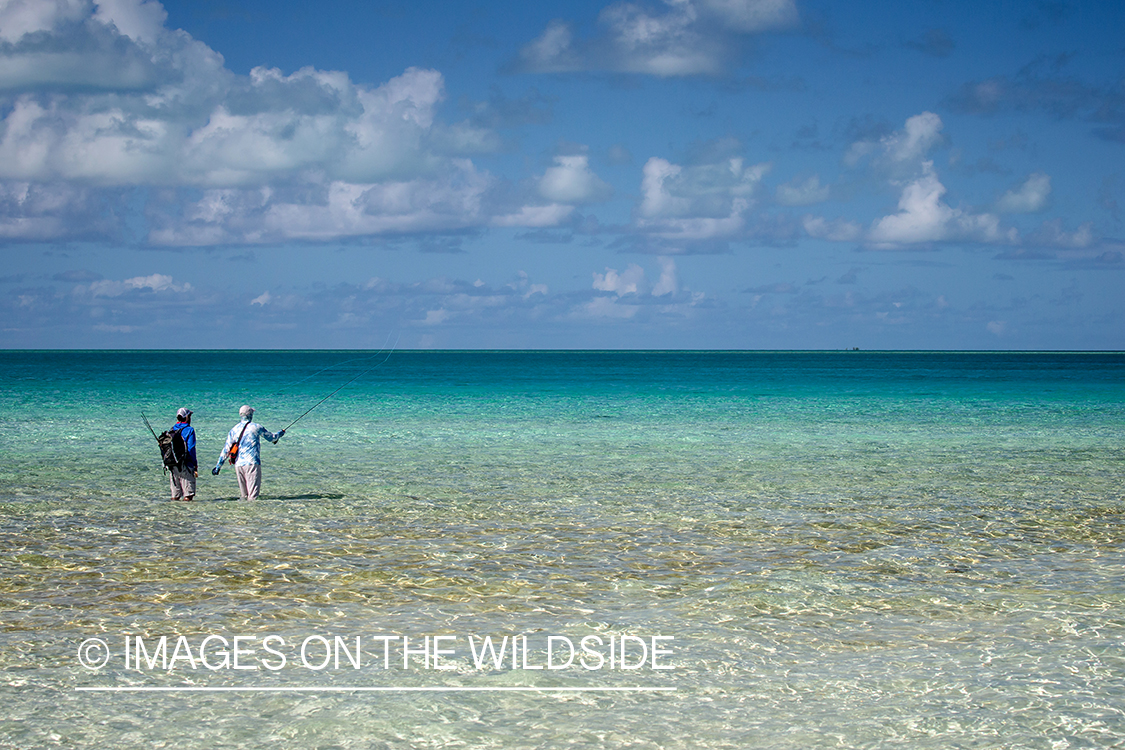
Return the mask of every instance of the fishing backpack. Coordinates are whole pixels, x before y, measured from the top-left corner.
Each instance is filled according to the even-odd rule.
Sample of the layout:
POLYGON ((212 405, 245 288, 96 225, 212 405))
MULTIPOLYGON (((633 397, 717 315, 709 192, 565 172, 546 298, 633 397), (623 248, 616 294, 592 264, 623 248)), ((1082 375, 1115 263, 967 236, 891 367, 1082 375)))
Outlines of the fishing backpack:
POLYGON ((161 451, 162 460, 165 470, 171 469, 182 470, 188 457, 188 450, 180 429, 174 428, 163 432, 156 438, 161 451))

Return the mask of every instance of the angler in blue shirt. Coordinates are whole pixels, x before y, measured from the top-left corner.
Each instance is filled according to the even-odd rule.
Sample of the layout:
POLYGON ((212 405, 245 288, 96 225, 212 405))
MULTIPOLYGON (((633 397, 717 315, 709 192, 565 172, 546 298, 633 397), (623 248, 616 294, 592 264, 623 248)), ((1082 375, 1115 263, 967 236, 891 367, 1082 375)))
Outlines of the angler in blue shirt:
POLYGON ((171 429, 180 433, 186 449, 186 453, 180 466, 172 468, 170 472, 171 496, 173 501, 181 500, 192 501, 196 492, 196 481, 198 474, 198 464, 196 452, 196 435, 191 423, 192 411, 186 408, 180 408, 177 413, 177 422, 171 429))

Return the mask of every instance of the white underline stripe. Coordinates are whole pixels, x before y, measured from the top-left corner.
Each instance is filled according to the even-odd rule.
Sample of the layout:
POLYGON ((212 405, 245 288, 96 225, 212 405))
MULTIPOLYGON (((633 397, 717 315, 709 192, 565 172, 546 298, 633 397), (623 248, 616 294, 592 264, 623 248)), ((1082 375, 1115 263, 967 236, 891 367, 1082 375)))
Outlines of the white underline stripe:
POLYGON ((638 686, 616 687, 535 687, 513 686, 476 687, 441 686, 419 687, 364 686, 332 687, 291 687, 287 686, 271 687, 243 687, 163 686, 135 687, 76 687, 74 691, 95 692, 666 692, 677 691, 676 687, 650 687, 638 686))

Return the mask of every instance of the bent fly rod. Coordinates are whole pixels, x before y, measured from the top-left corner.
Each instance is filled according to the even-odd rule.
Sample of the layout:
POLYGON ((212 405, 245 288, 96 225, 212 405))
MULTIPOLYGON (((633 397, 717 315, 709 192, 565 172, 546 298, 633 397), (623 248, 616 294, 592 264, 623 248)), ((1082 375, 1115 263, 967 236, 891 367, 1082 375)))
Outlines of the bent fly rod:
POLYGON ((288 389, 304 383, 320 374, 352 362, 364 362, 375 358, 382 354, 386 349, 386 343, 390 343, 390 333, 383 345, 374 354, 364 357, 355 358, 335 363, 319 370, 305 377, 300 380, 282 387, 277 393, 280 393, 288 389))
MULTIPOLYGON (((382 360, 371 367, 363 371, 327 395, 291 422, 291 423, 281 430, 281 434, 285 432, 305 416, 343 389, 364 375, 383 364, 387 361, 397 346, 398 340, 396 337, 395 344, 382 360)), ((378 354, 372 356, 377 356, 378 354)))

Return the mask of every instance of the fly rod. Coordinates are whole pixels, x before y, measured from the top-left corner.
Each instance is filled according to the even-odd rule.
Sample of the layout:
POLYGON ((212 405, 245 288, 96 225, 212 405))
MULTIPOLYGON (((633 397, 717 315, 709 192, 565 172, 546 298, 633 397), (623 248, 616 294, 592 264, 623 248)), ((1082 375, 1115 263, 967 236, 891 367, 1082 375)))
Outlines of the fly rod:
POLYGON ((353 362, 357 362, 368 361, 381 355, 387 349, 386 344, 390 342, 390 333, 383 345, 374 354, 364 357, 350 359, 343 362, 338 362, 321 369, 309 375, 294 383, 282 387, 278 392, 279 393, 288 389, 304 383, 322 373, 353 362))
POLYGON ((152 434, 154 438, 159 442, 159 438, 155 432, 149 421, 142 411, 141 413, 142 419, 152 434))
POLYGON ((395 344, 387 354, 385 358, 368 369, 363 371, 327 395, 299 416, 283 429, 280 432, 284 433, 305 416, 340 391, 367 373, 385 363, 390 357, 398 343, 397 337, 395 344))

